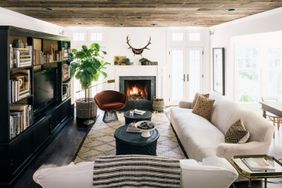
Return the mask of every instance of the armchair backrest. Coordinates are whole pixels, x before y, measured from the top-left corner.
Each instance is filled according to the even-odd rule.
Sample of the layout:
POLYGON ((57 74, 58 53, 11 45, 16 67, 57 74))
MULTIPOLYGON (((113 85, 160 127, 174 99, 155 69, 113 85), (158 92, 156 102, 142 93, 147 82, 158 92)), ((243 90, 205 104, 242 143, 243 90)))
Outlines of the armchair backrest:
POLYGON ((106 90, 102 91, 96 94, 96 96, 94 98, 97 105, 100 106, 104 104, 115 102, 120 102, 125 103, 127 99, 127 97, 123 94, 117 91, 111 90, 106 90))

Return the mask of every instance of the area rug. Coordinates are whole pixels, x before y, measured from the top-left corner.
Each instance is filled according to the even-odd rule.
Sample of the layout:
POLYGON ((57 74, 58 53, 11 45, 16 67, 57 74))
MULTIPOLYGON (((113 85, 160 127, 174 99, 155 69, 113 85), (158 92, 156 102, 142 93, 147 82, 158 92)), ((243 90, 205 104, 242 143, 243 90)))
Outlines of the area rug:
MULTIPOLYGON (((114 122, 108 123, 104 123, 102 120, 102 115, 99 116, 95 124, 89 132, 82 145, 74 161, 75 163, 85 161, 91 161, 95 160, 97 156, 110 155, 115 155, 116 152, 115 147, 115 142, 114 133, 117 128, 124 125, 124 118, 123 113, 118 113, 118 119, 120 120, 114 122)), ((152 118, 152 122, 154 122, 160 134, 158 141, 157 148, 157 155, 160 156, 170 157, 178 159, 184 159, 185 156, 179 145, 176 137, 170 125, 170 123, 164 113, 153 113, 152 118)))

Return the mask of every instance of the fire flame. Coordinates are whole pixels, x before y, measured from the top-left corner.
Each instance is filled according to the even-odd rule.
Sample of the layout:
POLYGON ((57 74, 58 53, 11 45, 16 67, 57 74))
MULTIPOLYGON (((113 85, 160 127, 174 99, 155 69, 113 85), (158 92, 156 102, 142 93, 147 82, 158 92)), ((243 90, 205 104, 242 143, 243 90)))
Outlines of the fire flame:
POLYGON ((135 86, 133 87, 131 87, 133 88, 129 90, 129 94, 132 95, 138 95, 143 96, 143 94, 142 90, 141 90, 135 86))

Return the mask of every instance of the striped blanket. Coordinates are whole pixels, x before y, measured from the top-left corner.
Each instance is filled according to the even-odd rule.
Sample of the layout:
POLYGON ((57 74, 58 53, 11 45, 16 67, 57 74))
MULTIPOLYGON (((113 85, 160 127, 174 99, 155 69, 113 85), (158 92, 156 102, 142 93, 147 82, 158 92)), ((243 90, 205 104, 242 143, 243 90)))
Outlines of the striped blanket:
POLYGON ((143 188, 147 187, 154 188, 180 188, 180 179, 181 171, 180 167, 179 160, 153 156, 141 155, 118 155, 116 156, 106 156, 100 157, 95 160, 93 178, 93 184, 94 188, 115 188, 119 187, 126 188, 136 188, 134 187, 143 188))

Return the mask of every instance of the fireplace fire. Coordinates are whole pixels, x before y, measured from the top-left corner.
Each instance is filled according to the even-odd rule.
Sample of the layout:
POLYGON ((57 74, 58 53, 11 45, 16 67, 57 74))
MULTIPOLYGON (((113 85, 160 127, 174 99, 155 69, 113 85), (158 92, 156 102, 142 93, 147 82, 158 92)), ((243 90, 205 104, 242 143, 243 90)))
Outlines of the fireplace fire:
POLYGON ((152 104, 153 98, 156 94, 156 77, 152 76, 121 76, 119 81, 120 87, 120 92, 124 93, 127 97, 128 101, 126 106, 124 110, 136 109, 147 110, 151 110, 152 108, 152 104))
POLYGON ((134 85, 130 87, 130 86, 128 87, 126 93, 129 101, 130 100, 143 100, 148 98, 148 90, 146 85, 145 85, 138 84, 134 85))

